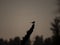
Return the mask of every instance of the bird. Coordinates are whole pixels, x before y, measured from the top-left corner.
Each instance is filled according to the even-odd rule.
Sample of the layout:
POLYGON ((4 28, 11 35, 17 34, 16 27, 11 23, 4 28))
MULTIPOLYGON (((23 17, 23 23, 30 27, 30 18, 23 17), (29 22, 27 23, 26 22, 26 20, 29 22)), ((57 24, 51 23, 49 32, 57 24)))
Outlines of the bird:
POLYGON ((36 21, 31 22, 34 24, 35 22, 36 21))

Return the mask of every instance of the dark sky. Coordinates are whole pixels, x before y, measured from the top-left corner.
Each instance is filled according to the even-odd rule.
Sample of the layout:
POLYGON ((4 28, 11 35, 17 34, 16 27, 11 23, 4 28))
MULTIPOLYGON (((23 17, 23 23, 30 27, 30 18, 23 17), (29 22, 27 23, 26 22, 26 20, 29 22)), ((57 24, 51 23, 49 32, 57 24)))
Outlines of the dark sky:
POLYGON ((56 0, 0 0, 0 38, 8 39, 11 38, 15 38, 13 37, 18 36, 23 37, 26 33, 27 30, 31 27, 31 23, 29 22, 32 22, 34 19, 36 21, 36 25, 34 31, 31 36, 31 40, 32 39, 37 35, 43 35, 45 37, 49 37, 53 34, 52 33, 50 30, 51 25, 50 24, 53 20, 54 16, 54 12, 57 8, 56 4, 56 0))

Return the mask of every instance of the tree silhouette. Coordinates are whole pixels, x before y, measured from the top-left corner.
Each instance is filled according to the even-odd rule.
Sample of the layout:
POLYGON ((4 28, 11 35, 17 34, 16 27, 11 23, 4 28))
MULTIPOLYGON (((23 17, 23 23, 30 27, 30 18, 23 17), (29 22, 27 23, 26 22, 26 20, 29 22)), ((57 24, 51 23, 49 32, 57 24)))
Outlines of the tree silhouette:
POLYGON ((60 42, 60 20, 57 16, 54 20, 54 23, 51 23, 53 27, 54 28, 51 28, 52 31, 54 35, 53 36, 53 44, 55 45, 59 45, 60 44, 59 40, 60 42))
POLYGON ((4 45, 4 41, 1 37, 0 41, 0 45, 4 45))
POLYGON ((44 45, 52 45, 52 41, 51 38, 46 38, 44 41, 44 45))
POLYGON ((10 37, 9 44, 9 45, 13 45, 13 41, 14 42, 10 37))
POLYGON ((4 45, 8 45, 8 41, 6 39, 4 42, 4 45))
POLYGON ((35 40, 33 44, 34 45, 43 45, 43 37, 41 36, 42 37, 36 36, 35 40))
POLYGON ((60 29, 60 24, 59 26, 60 21, 57 17, 54 19, 55 23, 51 23, 53 27, 53 28, 50 29, 52 30, 54 35, 57 36, 59 36, 60 31, 59 27, 60 29))
POLYGON ((31 45, 31 43, 30 39, 26 41, 28 42, 25 43, 25 45, 31 45))
POLYGON ((19 37, 15 37, 14 40, 13 44, 16 45, 21 45, 21 41, 19 37))

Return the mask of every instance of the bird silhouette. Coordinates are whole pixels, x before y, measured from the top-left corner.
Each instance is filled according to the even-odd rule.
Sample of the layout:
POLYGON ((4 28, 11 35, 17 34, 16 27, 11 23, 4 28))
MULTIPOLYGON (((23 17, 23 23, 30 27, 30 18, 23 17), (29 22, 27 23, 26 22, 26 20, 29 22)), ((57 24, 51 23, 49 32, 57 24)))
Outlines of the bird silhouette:
POLYGON ((34 29, 35 25, 35 21, 33 21, 32 24, 31 28, 27 31, 27 33, 23 38, 22 43, 21 41, 21 45, 25 45, 28 40, 29 40, 32 33, 34 29))
POLYGON ((31 22, 34 24, 35 22, 36 21, 31 22))

